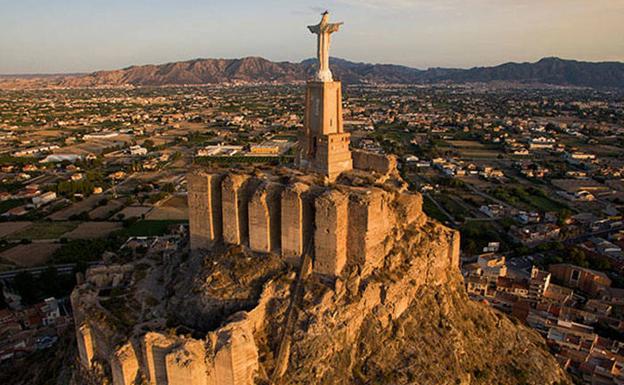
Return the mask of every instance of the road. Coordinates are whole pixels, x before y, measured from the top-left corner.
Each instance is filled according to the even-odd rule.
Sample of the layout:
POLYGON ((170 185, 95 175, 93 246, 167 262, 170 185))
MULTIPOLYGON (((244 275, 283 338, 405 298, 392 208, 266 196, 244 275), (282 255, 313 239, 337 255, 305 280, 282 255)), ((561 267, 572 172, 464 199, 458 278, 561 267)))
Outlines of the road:
MULTIPOLYGON (((38 267, 18 269, 7 271, 0 273, 0 280, 11 280, 18 274, 23 272, 27 272, 36 277, 50 267, 55 267, 58 274, 72 274, 77 265, 76 263, 71 263, 69 264, 65 264, 42 266, 38 267)), ((101 264, 103 262, 98 261, 96 262, 90 262, 86 265, 93 266, 101 264)))
POLYGON ((568 245, 573 245, 587 240, 592 237, 599 237, 604 235, 608 235, 617 231, 624 230, 624 226, 620 226, 615 228, 593 232, 583 234, 583 235, 563 241, 568 245))

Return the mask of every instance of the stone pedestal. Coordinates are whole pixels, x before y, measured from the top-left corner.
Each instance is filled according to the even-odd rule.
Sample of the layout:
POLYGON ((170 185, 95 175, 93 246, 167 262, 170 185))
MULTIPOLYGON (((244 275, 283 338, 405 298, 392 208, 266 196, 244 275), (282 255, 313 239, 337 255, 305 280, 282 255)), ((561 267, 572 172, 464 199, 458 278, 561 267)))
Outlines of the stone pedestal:
POLYGON ((352 170, 352 157, 349 149, 350 139, 350 134, 344 132, 342 117, 342 106, 341 83, 337 81, 322 82, 316 81, 309 81, 306 88, 306 104, 304 124, 304 129, 300 138, 301 147, 299 157, 299 162, 301 168, 321 174, 333 181, 341 172, 352 170))

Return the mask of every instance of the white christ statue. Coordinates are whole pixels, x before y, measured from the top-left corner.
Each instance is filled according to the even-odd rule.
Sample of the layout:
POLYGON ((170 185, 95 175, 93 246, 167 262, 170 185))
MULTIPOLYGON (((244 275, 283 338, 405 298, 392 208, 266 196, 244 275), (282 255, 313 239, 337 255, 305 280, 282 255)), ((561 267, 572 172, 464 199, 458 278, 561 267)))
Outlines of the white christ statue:
POLYGON ((325 11, 322 15, 322 19, 320 23, 312 26, 308 26, 308 28, 312 33, 317 34, 317 56, 319 64, 318 71, 315 79, 322 82, 329 82, 333 81, 332 75, 329 66, 329 58, 330 36, 332 33, 337 32, 343 23, 328 23, 329 16, 329 12, 325 11))

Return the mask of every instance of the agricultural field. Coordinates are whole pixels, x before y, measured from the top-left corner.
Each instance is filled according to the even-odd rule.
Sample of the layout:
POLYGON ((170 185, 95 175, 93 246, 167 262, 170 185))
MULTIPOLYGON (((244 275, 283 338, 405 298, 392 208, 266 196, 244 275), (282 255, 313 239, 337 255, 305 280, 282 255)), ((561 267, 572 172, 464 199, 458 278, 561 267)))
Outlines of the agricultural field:
POLYGON ((92 195, 87 198, 81 201, 74 203, 66 208, 56 212, 46 218, 56 221, 63 221, 68 220, 73 217, 92 210, 97 207, 99 201, 105 198, 105 196, 99 195, 92 195))
POLYGON ((140 218, 144 215, 148 213, 152 210, 152 206, 127 206, 116 215, 120 215, 122 219, 140 218))
POLYGON ((115 231, 119 230, 123 227, 120 222, 105 222, 84 222, 79 225, 73 230, 64 234, 63 237, 69 239, 93 239, 103 237, 115 231))
POLYGON ((11 263, 19 267, 30 267, 39 266, 47 263, 50 258, 61 245, 57 243, 37 242, 38 243, 24 244, 20 244, 0 253, 0 261, 11 263))
POLYGON ((6 238, 16 240, 26 239, 31 240, 52 240, 61 238, 64 234, 73 230, 80 224, 72 221, 62 222, 45 222, 35 222, 21 230, 11 234, 6 238))
POLYGON ((96 220, 103 220, 108 218, 115 213, 121 209, 124 205, 124 201, 120 199, 112 200, 108 201, 105 205, 99 206, 89 212, 89 218, 96 220))
POLYGON ((24 221, 14 221, 10 222, 0 222, 0 239, 14 233, 22 230, 32 225, 32 222, 24 221))
POLYGON ((497 147, 490 145, 485 145, 476 141, 462 140, 451 140, 446 142, 449 146, 448 150, 453 150, 459 153, 462 159, 496 159, 500 153, 500 151, 497 147))
POLYGON ((153 220, 188 220, 188 208, 186 196, 172 196, 172 197, 163 202, 157 206, 156 206, 147 214, 146 219, 153 220))
POLYGON ((533 187, 526 189, 522 187, 503 187, 499 186, 490 192, 495 197, 512 205, 528 210, 550 211, 559 212, 569 211, 571 209, 566 205, 550 199, 543 191, 533 187))

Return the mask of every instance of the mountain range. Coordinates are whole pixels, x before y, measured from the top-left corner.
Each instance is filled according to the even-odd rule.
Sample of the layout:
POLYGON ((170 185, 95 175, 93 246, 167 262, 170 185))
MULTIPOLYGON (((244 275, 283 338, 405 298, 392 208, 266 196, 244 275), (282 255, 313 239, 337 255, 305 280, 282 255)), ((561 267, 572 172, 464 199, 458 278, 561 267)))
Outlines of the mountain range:
MULTIPOLYGON (((467 69, 433 68, 422 70, 400 65, 358 63, 332 57, 330 64, 334 77, 348 84, 389 84, 486 83, 495 82, 522 84, 601 88, 624 88, 624 62, 586 62, 556 58, 545 58, 533 63, 508 63, 491 67, 478 67, 467 69)), ((55 88, 62 87, 133 86, 189 85, 256 82, 289 83, 304 81, 313 77, 316 65, 316 59, 308 59, 299 63, 285 62, 273 62, 260 57, 246 57, 239 59, 200 59, 156 65, 131 66, 123 69, 82 74, 39 75, 20 75, 0 76, 0 88, 55 88)))

